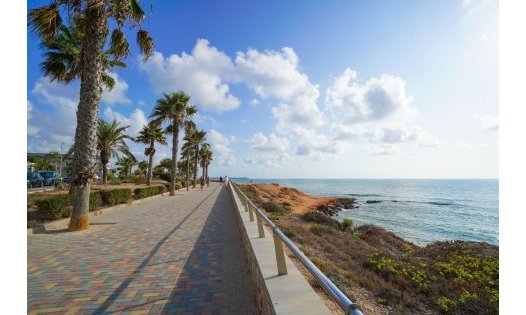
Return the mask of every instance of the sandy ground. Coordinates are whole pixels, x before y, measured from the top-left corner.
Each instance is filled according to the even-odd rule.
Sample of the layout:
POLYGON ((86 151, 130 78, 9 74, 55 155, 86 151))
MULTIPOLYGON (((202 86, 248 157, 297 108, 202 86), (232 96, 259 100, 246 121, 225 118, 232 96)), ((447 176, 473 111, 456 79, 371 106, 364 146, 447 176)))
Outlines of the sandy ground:
POLYGON ((316 210, 316 207, 321 205, 333 203, 337 201, 337 198, 321 197, 315 197, 305 194, 298 190, 293 188, 275 185, 273 184, 257 184, 253 185, 247 184, 246 187, 253 187, 258 197, 264 201, 272 201, 278 203, 284 203, 289 205, 292 213, 297 214, 302 214, 316 210))

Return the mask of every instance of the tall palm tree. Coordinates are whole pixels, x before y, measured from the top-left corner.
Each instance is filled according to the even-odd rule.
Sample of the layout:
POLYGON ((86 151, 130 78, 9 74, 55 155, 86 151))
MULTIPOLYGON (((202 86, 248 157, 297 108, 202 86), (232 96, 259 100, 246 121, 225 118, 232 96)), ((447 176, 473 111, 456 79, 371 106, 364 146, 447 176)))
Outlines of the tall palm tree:
POLYGON ((195 147, 194 146, 191 141, 191 139, 189 135, 188 135, 183 138, 184 142, 182 146, 181 151, 182 158, 185 162, 186 168, 186 185, 187 191, 189 190, 190 182, 190 171, 191 167, 193 170, 193 162, 190 161, 193 160, 194 152, 195 147))
POLYGON ((194 147, 193 154, 194 152, 194 160, 193 181, 193 188, 195 188, 196 184, 197 174, 197 170, 199 163, 199 148, 201 144, 203 144, 206 139, 206 132, 203 130, 194 130, 190 135, 190 141, 194 147))
POLYGON ((149 124, 150 125, 144 125, 142 129, 139 133, 135 140, 140 143, 146 144, 150 145, 144 149, 144 154, 149 157, 147 176, 147 186, 151 185, 152 174, 153 162, 153 157, 156 151, 155 146, 155 142, 165 145, 167 144, 165 135, 160 127, 149 124))
MULTIPOLYGON (((28 20, 30 27, 41 39, 46 46, 52 45, 60 28, 63 24, 62 13, 68 14, 71 21, 78 17, 82 22, 81 30, 83 35, 79 62, 80 90, 75 137, 74 168, 74 178, 72 185, 76 186, 72 212, 68 230, 73 231, 87 229, 89 225, 88 215, 89 211, 89 195, 96 165, 97 127, 99 106, 102 94, 103 78, 103 52, 106 33, 110 34, 109 27, 115 27, 111 33, 110 54, 123 61, 129 52, 129 45, 122 29, 127 21, 131 22, 132 27, 139 27, 145 15, 137 0, 105 0, 89 1, 69 0, 53 1, 29 11, 28 20)), ((137 43, 146 60, 153 51, 153 40, 146 31, 140 28, 137 32, 137 43)))
POLYGON ((195 124, 192 120, 188 120, 185 124, 185 137, 184 139, 185 143, 183 144, 182 151, 183 158, 186 160, 186 187, 187 191, 189 191, 190 169, 190 158, 192 154, 193 148, 191 144, 190 139, 191 135, 196 128, 195 124))
POLYGON ((204 143, 201 147, 199 154, 201 162, 202 172, 203 179, 206 179, 208 176, 208 167, 209 165, 212 160, 212 152, 208 143, 204 143))
POLYGON ((167 127, 166 131, 172 134, 172 160, 171 179, 170 196, 175 196, 175 188, 177 168, 177 160, 179 136, 179 130, 187 120, 191 118, 197 111, 195 107, 189 104, 190 97, 182 91, 178 91, 170 94, 163 93, 164 98, 158 99, 150 117, 153 118, 152 124, 157 126, 161 125, 164 121, 168 121, 170 125, 167 127))
POLYGON ((105 121, 100 118, 97 133, 97 149, 100 153, 100 161, 102 166, 103 184, 106 184, 107 178, 107 166, 111 157, 119 159, 120 157, 119 152, 128 157, 133 156, 128 147, 125 141, 126 139, 133 140, 133 138, 125 134, 125 130, 131 126, 121 126, 121 124, 115 120, 111 123, 105 121))
POLYGON ((137 159, 132 155, 128 155, 130 156, 126 156, 118 158, 118 160, 116 164, 119 165, 119 175, 122 177, 131 175, 132 168, 137 164, 137 159))

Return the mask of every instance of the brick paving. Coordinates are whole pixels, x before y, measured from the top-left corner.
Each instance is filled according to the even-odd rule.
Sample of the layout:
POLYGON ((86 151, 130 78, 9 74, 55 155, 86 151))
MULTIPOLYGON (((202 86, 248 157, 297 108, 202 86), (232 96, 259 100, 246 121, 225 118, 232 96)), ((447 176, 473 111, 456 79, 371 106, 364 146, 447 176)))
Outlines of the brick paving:
POLYGON ((235 220, 234 206, 229 192, 217 183, 212 183, 208 189, 180 193, 174 197, 165 196, 127 207, 92 219, 90 230, 82 232, 28 235, 27 314, 108 314, 112 313, 129 314, 256 314, 254 291, 250 283, 235 220))

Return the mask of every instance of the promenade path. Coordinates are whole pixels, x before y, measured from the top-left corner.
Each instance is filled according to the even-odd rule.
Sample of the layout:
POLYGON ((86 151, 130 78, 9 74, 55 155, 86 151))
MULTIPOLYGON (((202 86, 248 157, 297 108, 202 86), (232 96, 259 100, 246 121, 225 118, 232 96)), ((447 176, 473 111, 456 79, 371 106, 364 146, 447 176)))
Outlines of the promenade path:
POLYGON ((248 272, 239 237, 233 203, 230 193, 218 183, 213 183, 203 190, 179 191, 175 197, 163 196, 125 207, 91 219, 90 230, 72 233, 60 233, 28 235, 27 294, 29 314, 192 314, 257 314, 255 293, 249 282, 248 272))

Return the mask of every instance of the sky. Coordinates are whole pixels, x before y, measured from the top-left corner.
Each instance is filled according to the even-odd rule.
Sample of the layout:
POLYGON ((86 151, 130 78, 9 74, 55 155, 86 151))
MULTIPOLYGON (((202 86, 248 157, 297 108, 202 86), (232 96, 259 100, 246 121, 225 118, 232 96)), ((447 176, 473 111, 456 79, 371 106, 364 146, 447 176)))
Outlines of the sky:
MULTIPOLYGON (((498 2, 490 0, 437 1, 264 1, 151 1, 141 1, 148 15, 143 26, 155 40, 155 52, 144 64, 133 39, 133 30, 125 29, 130 36, 132 52, 127 60, 127 68, 115 70, 112 74, 117 83, 113 90, 104 92, 100 108, 100 117, 106 120, 116 119, 127 125, 130 136, 135 136, 148 120, 153 107, 163 92, 185 91, 200 113, 195 119, 198 128, 206 130, 214 155, 209 174, 261 178, 499 178, 498 2)), ((32 32, 27 33, 27 151, 45 153, 71 146, 74 135, 79 82, 63 85, 42 76, 39 65, 42 60, 40 42, 32 32)), ((170 146, 159 146, 154 161, 171 157, 170 146)), ((145 160, 142 145, 130 143, 130 147, 139 160, 145 160)), ((28 9, 42 5, 46 1, 28 1, 28 9)))

